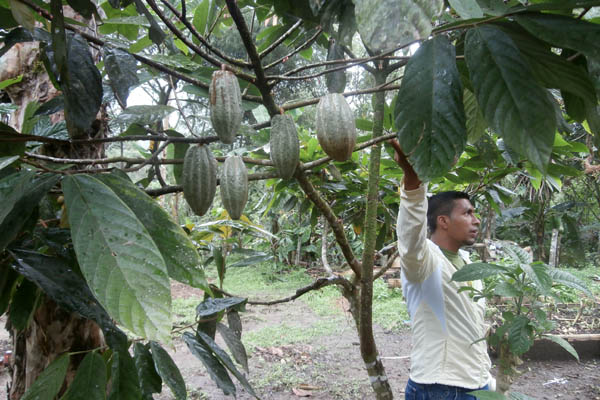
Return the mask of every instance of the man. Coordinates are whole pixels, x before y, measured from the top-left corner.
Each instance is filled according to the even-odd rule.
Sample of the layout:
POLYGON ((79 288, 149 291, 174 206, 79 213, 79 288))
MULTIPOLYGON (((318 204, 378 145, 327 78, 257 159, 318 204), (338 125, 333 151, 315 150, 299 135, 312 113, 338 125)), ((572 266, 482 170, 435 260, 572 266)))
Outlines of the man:
MULTIPOLYGON (((398 245, 403 291, 411 317, 412 341, 410 378, 406 388, 406 399, 476 399, 467 392, 496 386, 489 372, 491 365, 485 340, 478 341, 487 333, 484 324, 485 301, 474 302, 466 291, 458 292, 460 285, 450 280, 454 272, 468 262, 468 254, 460 249, 463 245, 472 245, 475 241, 480 223, 467 194, 460 192, 445 192, 432 197, 428 206, 426 198, 426 185, 422 183, 396 141, 392 141, 396 153, 396 160, 404 172, 397 226, 398 245), (430 230, 430 239, 427 238, 427 226, 430 230)), ((481 288, 481 281, 470 283, 477 288, 481 288)))

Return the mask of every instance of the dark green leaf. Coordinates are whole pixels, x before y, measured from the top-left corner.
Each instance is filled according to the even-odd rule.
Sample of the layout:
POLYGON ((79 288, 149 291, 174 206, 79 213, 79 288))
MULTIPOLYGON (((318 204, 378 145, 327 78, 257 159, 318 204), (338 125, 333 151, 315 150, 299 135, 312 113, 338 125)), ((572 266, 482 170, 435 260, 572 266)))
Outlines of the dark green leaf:
POLYGON ((139 82, 137 75, 137 63, 134 57, 129 53, 120 49, 104 46, 104 58, 105 66, 109 79, 111 87, 113 91, 121 103, 126 105, 128 96, 131 88, 137 86, 139 82))
MULTIPOLYGON (((181 143, 177 142, 170 145, 173 146, 173 159, 184 159, 186 153, 190 145, 189 143, 181 143)), ((181 178, 183 170, 183 164, 174 164, 172 167, 174 177, 177 184, 181 184, 181 178)), ((184 135, 174 130, 170 129, 165 132, 168 136, 173 137, 184 137, 184 135)))
POLYGON ((195 246, 180 226, 174 222, 168 213, 153 199, 133 184, 130 180, 122 178, 114 174, 105 174, 96 176, 113 191, 133 212, 149 233, 165 261, 168 272, 171 278, 197 288, 210 292, 201 264, 199 256, 195 246))
POLYGON ((478 391, 473 391, 465 393, 474 396, 479 400, 506 400, 507 398, 502 394, 498 392, 487 390, 476 390, 478 391))
POLYGON ((353 2, 348 2, 344 4, 342 13, 339 25, 338 34, 338 39, 342 45, 352 47, 352 39, 354 35, 357 30, 357 25, 355 15, 355 10, 353 2))
POLYGON ((106 389, 107 379, 106 366, 103 358, 95 352, 90 352, 84 358, 77 368, 77 372, 73 381, 64 396, 60 400, 106 400, 106 389))
POLYGON ((18 43, 25 42, 39 41, 44 42, 51 42, 50 34, 46 31, 39 28, 36 28, 30 31, 22 27, 17 27, 9 32, 3 39, 4 45, 0 50, 0 57, 6 53, 12 46, 18 43))
POLYGON ((50 363, 32 384, 21 398, 21 400, 53 400, 58 393, 61 387, 65 377, 69 363, 69 354, 63 354, 50 363))
POLYGON ((465 109, 466 120, 467 138, 470 143, 474 143, 478 141, 485 132, 487 126, 487 122, 483 116, 474 94, 467 89, 464 89, 463 93, 464 111, 465 109))
POLYGON ((449 2, 452 7, 462 19, 479 18, 483 17, 483 12, 479 6, 476 0, 449 0, 449 2))
POLYGON ((243 329, 241 319, 238 312, 233 309, 231 309, 227 311, 227 319, 230 330, 234 332, 238 339, 241 339, 242 331, 243 329))
POLYGON ((71 7, 85 18, 90 19, 92 15, 96 10, 94 3, 89 0, 67 0, 67 2, 71 7))
POLYGON ((19 159, 19 156, 17 155, 14 156, 0 157, 0 170, 1 170, 12 164, 17 160, 19 159))
POLYGON ((204 318, 227 309, 229 308, 233 308, 239 311, 243 311, 247 300, 246 298, 229 297, 231 298, 209 298, 204 301, 197 306, 196 310, 198 319, 204 318))
POLYGON ((508 334, 508 343, 512 353, 518 356, 526 352, 533 345, 532 328, 530 325, 530 321, 525 315, 518 315, 509 323, 508 334))
POLYGON ((248 371, 248 361, 246 351, 244 346, 240 339, 234 331, 225 325, 221 323, 217 323, 217 329, 227 345, 237 363, 241 365, 247 373, 248 371))
POLYGON ((175 108, 163 105, 151 105, 147 106, 143 105, 133 106, 128 107, 116 118, 116 122, 130 125, 135 123, 141 125, 150 125, 161 120, 176 110, 175 108))
POLYGON ((52 40, 51 45, 53 52, 53 59, 56 66, 56 71, 63 76, 68 74, 68 70, 66 69, 67 51, 67 39, 65 29, 63 10, 61 0, 50 0, 50 9, 53 15, 51 22, 51 36, 52 40))
MULTIPOLYGON (((0 28, 6 30, 13 28, 18 27, 19 23, 15 20, 9 8, 4 7, 0 7, 0 28)), ((6 4, 8 5, 8 0, 6 0, 6 4)), ((0 49, 0 53, 3 50, 5 49, 0 49)))
POLYGON ((112 362, 110 391, 108 396, 108 400, 138 400, 142 398, 139 379, 137 373, 135 362, 127 350, 124 351, 114 352, 112 362))
POLYGON ((22 228, 34 211, 41 200, 54 185, 58 181, 59 177, 55 175, 46 175, 36 178, 32 172, 26 171, 22 171, 16 176, 8 177, 0 180, 0 188, 7 184, 9 190, 4 190, 0 189, 0 219, 0 253, 19 234, 22 228))
POLYGON ((64 93, 65 103, 65 116, 70 137, 74 138, 83 135, 85 131, 89 129, 99 110, 102 102, 103 93, 101 76, 90 53, 87 41, 78 35, 69 35, 67 39, 67 74, 61 77, 61 86, 64 93))
POLYGON ((12 327, 18 331, 22 331, 27 328, 37 307, 38 290, 37 286, 25 278, 17 288, 12 298, 9 316, 12 327))
POLYGON ((64 109, 64 98, 61 94, 44 103, 35 111, 34 116, 43 115, 50 115, 55 113, 64 109))
POLYGON ((409 157, 419 177, 425 181, 444 175, 463 151, 466 141, 466 129, 460 78, 455 62, 455 49, 445 36, 440 35, 423 43, 407 64, 396 104, 395 126, 398 131, 398 139, 402 148, 409 157))
POLYGON ((187 396, 185 382, 181 374, 179 369, 170 356, 157 342, 151 341, 150 344, 155 367, 163 381, 170 389, 177 400, 185 400, 187 396))
POLYGON ((139 379, 142 395, 142 399, 146 400, 150 400, 153 398, 152 393, 160 393, 162 389, 162 380, 156 369, 152 354, 150 352, 150 345, 137 342, 134 345, 134 359, 139 379))
POLYGON ((547 270, 548 267, 540 263, 530 265, 526 264, 520 264, 521 269, 523 269, 527 276, 535 285, 542 294, 546 295, 550 295, 550 290, 552 286, 552 278, 548 275, 547 270))
POLYGON ((155 18, 145 6, 141 0, 134 0, 134 3, 139 14, 143 14, 147 19, 150 24, 149 35, 150 39, 157 45, 161 45, 167 35, 163 32, 155 18))
POLYGON ((221 349, 214 341, 214 340, 207 335, 202 332, 198 331, 196 337, 199 341, 209 348, 220 362, 223 365, 231 372, 251 395, 257 398, 258 397, 244 375, 236 368, 233 362, 226 352, 221 349))
POLYGON ((567 341, 561 337, 560 336, 552 335, 543 335, 542 337, 551 341, 559 345, 568 352, 578 361, 580 360, 577 352, 573 346, 567 341))
MULTIPOLYGON (((344 70, 339 70, 326 74, 326 83, 329 93, 343 93, 346 85, 346 76, 344 70)), ((344 60, 344 52, 342 47, 336 43, 335 39, 331 38, 327 56, 327 61, 340 60, 344 60)), ((325 69, 330 69, 338 67, 344 64, 334 65, 327 65, 325 69)))
POLYGON ((461 282, 478 280, 483 279, 490 276, 493 276, 510 271, 507 267, 500 265, 491 264, 485 263, 472 263, 464 266, 452 275, 452 280, 454 281, 461 282))
POLYGON ((171 326, 170 317, 170 285, 164 259, 149 233, 133 212, 110 188, 94 177, 87 175, 70 175, 63 180, 63 188, 74 247, 82 272, 95 295, 111 316, 124 326, 136 333, 151 338, 156 338, 169 343, 171 326))
POLYGON ((487 121, 503 137, 510 148, 521 152, 539 169, 544 172, 549 161, 556 127, 556 122, 553 105, 544 89, 537 84, 530 69, 513 41, 499 29, 491 26, 483 26, 470 29, 466 37, 465 56, 478 103, 487 121))
POLYGON ((0 271, 0 315, 3 315, 6 311, 13 294, 15 286, 20 276, 11 268, 6 267, 2 267, 0 271))
POLYGON ((223 392, 226 395, 235 395, 236 389, 226 369, 205 344, 201 342, 192 334, 186 331, 183 335, 183 339, 193 355, 200 359, 205 366, 211 378, 223 392))
POLYGON ((225 259, 222 252, 222 248, 219 246, 212 246, 212 254, 215 265, 217 269, 218 276, 220 284, 222 285, 225 278, 226 269, 225 268, 225 259))
POLYGON ((17 22, 22 26, 27 29, 31 31, 34 29, 35 17, 33 9, 28 6, 24 3, 17 0, 8 0, 8 1, 12 15, 17 22))
POLYGON ((570 273, 566 271, 556 268, 548 268, 547 272, 553 280, 553 282, 562 285, 575 289, 584 293, 593 299, 594 296, 590 290, 583 281, 578 278, 570 273))
POLYGON ((29 251, 21 251, 15 250, 17 264, 15 267, 17 271, 40 287, 44 293, 65 309, 79 314, 86 318, 96 321, 103 331, 108 344, 115 349, 122 349, 126 344, 126 335, 116 327, 109 316, 94 297, 83 278, 64 260, 29 251))

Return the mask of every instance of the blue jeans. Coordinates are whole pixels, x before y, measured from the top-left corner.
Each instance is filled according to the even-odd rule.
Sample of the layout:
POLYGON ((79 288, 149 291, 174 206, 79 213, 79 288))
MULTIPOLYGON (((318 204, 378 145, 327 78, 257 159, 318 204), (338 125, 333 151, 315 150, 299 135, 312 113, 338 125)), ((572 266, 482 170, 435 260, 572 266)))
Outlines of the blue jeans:
POLYGON ((479 389, 467 389, 459 387, 439 384, 419 384, 409 379, 405 391, 405 399, 408 400, 476 400, 476 396, 469 395, 466 393, 476 390, 489 390, 488 385, 485 386, 479 389))

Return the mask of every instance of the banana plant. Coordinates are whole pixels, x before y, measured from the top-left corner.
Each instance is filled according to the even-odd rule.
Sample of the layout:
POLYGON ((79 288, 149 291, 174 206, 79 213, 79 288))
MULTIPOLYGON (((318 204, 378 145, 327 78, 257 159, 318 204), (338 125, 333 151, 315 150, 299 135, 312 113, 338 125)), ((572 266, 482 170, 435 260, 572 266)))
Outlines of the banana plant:
POLYGON ((579 356, 574 348, 565 340, 559 336, 549 334, 555 327, 554 321, 550 320, 546 310, 547 304, 543 299, 552 297, 560 301, 556 289, 561 286, 573 288, 593 298, 592 293, 581 280, 564 270, 550 267, 542 262, 533 260, 532 254, 524 249, 510 242, 495 242, 503 257, 496 263, 474 263, 464 266, 453 275, 452 280, 459 282, 468 282, 482 279, 487 283, 481 291, 469 286, 462 286, 458 291, 470 291, 475 301, 484 298, 488 300, 500 298, 505 307, 502 313, 500 325, 485 338, 481 338, 497 349, 499 356, 499 366, 497 376, 497 393, 473 392, 478 398, 489 399, 515 398, 514 394, 506 397, 514 378, 519 372, 515 369, 521 362, 519 358, 531 348, 535 339, 542 338, 548 339, 558 344, 579 361, 579 356))

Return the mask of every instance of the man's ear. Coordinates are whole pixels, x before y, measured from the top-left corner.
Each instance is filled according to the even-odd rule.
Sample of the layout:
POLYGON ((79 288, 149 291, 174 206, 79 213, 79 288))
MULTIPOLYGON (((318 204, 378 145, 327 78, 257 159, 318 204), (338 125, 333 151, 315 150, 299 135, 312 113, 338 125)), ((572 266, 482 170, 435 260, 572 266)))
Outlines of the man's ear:
POLYGON ((437 218, 437 227, 442 228, 440 229, 446 230, 448 229, 449 221, 449 216, 445 215, 439 215, 437 218))

